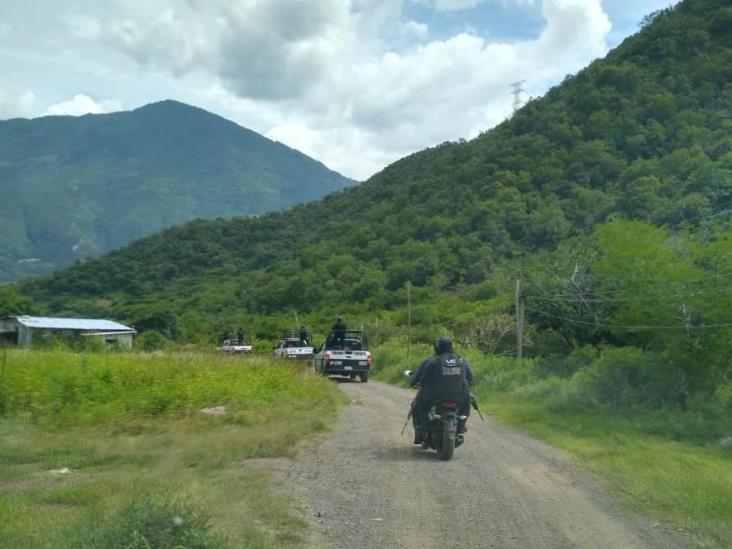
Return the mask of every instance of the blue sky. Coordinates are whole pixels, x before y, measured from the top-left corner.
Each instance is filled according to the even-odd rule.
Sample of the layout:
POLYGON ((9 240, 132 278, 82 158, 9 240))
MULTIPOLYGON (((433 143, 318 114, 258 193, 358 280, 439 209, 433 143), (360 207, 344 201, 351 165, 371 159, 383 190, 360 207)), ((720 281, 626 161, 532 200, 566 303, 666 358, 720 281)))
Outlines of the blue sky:
POLYGON ((135 108, 150 102, 171 98, 200 106, 300 150, 352 178, 363 179, 406 154, 449 140, 472 137, 506 119, 511 113, 510 83, 522 79, 531 96, 539 96, 570 73, 575 73, 638 30, 642 16, 674 3, 668 0, 148 0, 139 3, 122 0, 3 0, 0 4, 0 118, 96 113, 135 108))
MULTIPOLYGON (((544 25, 542 14, 542 3, 538 1, 523 1, 498 0, 482 2, 471 8, 467 9, 449 11, 436 9, 433 3, 419 2, 406 4, 404 12, 405 17, 429 25, 432 38, 444 39, 468 28, 494 40, 511 41, 530 39, 540 33, 544 25)), ((672 0, 647 0, 643 1, 625 0, 603 0, 602 5, 613 26, 608 42, 609 46, 613 47, 638 30, 638 25, 644 15, 656 10, 668 7, 674 3, 672 0)))

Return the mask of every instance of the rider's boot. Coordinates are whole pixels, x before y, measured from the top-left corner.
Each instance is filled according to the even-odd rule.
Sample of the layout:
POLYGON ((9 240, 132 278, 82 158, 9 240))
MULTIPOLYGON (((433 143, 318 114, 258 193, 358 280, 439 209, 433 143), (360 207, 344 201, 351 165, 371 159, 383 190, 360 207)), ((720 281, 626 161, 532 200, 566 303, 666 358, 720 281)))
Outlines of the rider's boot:
POLYGON ((423 432, 420 430, 415 430, 414 440, 413 444, 422 444, 422 443, 424 439, 423 432))

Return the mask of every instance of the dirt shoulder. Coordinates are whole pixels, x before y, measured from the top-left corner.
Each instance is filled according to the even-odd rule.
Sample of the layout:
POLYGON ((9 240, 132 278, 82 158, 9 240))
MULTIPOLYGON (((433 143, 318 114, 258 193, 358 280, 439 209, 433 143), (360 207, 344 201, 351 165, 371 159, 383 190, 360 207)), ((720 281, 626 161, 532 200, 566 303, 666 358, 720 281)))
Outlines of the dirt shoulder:
POLYGON ((466 444, 457 449, 449 463, 438 460, 434 451, 423 451, 411 445, 412 428, 399 435, 413 392, 374 382, 366 384, 344 382, 339 385, 353 400, 333 433, 320 444, 302 451, 284 474, 289 491, 294 491, 308 520, 315 525, 312 546, 356 549, 379 547, 428 549, 450 547, 473 548, 669 548, 690 546, 689 541, 649 521, 633 517, 618 509, 587 474, 576 467, 568 456, 540 442, 505 428, 488 419, 482 424, 477 416, 471 417, 466 444))

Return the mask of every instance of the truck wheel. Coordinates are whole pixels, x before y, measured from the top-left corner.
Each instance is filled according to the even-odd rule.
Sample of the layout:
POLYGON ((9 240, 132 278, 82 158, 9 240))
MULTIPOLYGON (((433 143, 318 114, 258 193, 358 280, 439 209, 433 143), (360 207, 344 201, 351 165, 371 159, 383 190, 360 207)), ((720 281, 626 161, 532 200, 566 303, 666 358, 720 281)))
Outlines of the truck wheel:
POLYGON ((362 384, 363 383, 367 383, 368 381, 369 374, 366 372, 360 374, 359 375, 362 384))

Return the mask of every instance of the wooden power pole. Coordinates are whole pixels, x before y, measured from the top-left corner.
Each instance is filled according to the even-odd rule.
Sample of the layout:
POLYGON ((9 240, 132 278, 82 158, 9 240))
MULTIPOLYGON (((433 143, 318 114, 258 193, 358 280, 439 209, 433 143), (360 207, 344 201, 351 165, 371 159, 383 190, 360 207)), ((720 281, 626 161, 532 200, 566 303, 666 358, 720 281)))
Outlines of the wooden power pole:
POLYGON ((517 342, 516 359, 523 359, 523 342, 524 320, 524 304, 521 295, 521 287, 520 278, 516 279, 515 303, 516 311, 516 326, 517 342))
POLYGON ((407 289, 408 311, 408 338, 407 355, 407 359, 410 360, 411 358, 411 327, 412 321, 411 298, 411 281, 407 281, 407 289))

